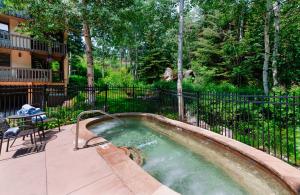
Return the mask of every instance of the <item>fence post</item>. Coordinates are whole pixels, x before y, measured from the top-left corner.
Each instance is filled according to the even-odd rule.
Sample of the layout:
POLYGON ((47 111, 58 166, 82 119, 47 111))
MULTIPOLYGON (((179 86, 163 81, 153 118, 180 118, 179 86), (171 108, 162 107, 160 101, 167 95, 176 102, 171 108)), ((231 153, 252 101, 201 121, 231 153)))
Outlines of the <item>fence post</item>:
POLYGON ((109 89, 108 85, 105 85, 105 100, 104 111, 107 112, 108 110, 107 100, 108 96, 108 89, 109 89))
POLYGON ((199 92, 197 92, 197 125, 199 128, 200 124, 200 119, 199 110, 200 108, 199 109, 200 104, 199 100, 200 102, 199 98, 200 98, 199 92))
POLYGON ((27 100, 28 104, 32 105, 33 101, 32 103, 33 99, 33 96, 32 98, 33 94, 33 87, 34 86, 31 85, 27 86, 27 91, 28 95, 27 96, 27 100))
POLYGON ((43 90, 42 105, 43 111, 45 111, 47 99, 47 85, 44 85, 43 90))
POLYGON ((162 100, 161 96, 162 96, 161 92, 161 88, 158 87, 157 89, 158 91, 158 101, 159 101, 158 105, 158 109, 157 110, 160 115, 162 112, 162 100))

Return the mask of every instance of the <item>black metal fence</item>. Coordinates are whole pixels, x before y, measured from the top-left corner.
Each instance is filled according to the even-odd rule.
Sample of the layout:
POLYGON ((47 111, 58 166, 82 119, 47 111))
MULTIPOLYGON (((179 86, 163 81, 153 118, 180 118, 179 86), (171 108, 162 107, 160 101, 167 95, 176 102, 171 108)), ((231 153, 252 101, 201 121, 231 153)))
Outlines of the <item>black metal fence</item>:
MULTIPOLYGON (((183 95, 185 107, 185 122, 192 124, 223 135, 239 141, 266 152, 294 165, 300 165, 300 97, 295 94, 290 95, 282 94, 273 94, 268 96, 262 95, 246 95, 234 93, 200 92, 185 92, 183 95)), ((177 119, 178 113, 178 96, 176 91, 150 88, 132 87, 106 87, 84 88, 65 88, 61 86, 39 86, 29 87, 26 86, 22 87, 0 87, 0 113, 6 116, 13 114, 24 104, 28 103, 42 108, 47 112, 49 116, 60 117, 66 123, 74 123, 79 112, 89 109, 106 109, 109 113, 132 112, 144 112, 161 114, 170 118, 177 119), (90 105, 90 101, 95 102, 90 105)))

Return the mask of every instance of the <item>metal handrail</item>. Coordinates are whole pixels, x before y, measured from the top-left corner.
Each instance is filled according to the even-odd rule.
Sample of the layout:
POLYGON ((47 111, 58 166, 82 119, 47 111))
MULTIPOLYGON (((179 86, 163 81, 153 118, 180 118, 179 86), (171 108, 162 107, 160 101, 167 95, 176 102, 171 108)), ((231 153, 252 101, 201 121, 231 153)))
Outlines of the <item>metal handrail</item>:
POLYGON ((79 130, 79 123, 81 119, 82 116, 86 114, 99 113, 103 114, 104 115, 108 116, 112 118, 120 121, 123 122, 122 120, 117 117, 114 116, 102 110, 87 110, 89 111, 84 111, 80 113, 77 117, 76 129, 75 140, 75 145, 74 150, 78 150, 79 149, 78 146, 79 130))

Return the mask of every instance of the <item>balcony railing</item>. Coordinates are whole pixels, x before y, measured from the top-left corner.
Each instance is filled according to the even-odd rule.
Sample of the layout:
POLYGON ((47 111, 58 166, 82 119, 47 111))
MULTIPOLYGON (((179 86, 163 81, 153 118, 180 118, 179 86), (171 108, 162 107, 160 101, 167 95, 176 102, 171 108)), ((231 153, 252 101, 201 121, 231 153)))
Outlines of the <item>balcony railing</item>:
POLYGON ((7 31, 0 31, 0 47, 5 48, 7 48, 19 50, 25 50, 35 52, 42 52, 46 53, 51 54, 65 55, 67 51, 67 46, 64 44, 56 42, 52 43, 45 42, 36 40, 29 37, 14 34, 6 32, 7 31))
POLYGON ((52 71, 49 69, 37 69, 21 68, 1 67, 0 68, 0 81, 3 82, 52 82, 52 71))

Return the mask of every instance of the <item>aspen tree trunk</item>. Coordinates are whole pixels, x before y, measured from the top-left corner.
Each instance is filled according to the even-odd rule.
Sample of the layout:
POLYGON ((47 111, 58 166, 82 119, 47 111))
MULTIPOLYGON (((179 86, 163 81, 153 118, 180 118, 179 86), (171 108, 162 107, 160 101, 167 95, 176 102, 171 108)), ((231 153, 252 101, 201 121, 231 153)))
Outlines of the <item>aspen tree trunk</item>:
MULTIPOLYGON (((93 90, 94 84, 94 66, 92 52, 93 51, 91 38, 90 33, 90 28, 88 22, 85 17, 84 14, 82 19, 83 27, 83 33, 85 44, 85 51, 87 59, 87 71, 88 89, 89 89, 88 96, 88 100, 89 104, 93 105, 95 101, 94 88, 93 90)), ((82 0, 82 3, 86 11, 87 4, 86 6, 86 0, 82 0)))
POLYGON ((182 61, 183 55, 183 37, 184 19, 183 13, 184 7, 184 0, 179 0, 179 25, 178 44, 178 79, 177 84, 178 102, 178 108, 179 120, 181 120, 181 122, 184 118, 184 104, 183 99, 182 88, 183 72, 182 67, 183 59, 182 61))
POLYGON ((241 10, 239 18, 240 19, 239 28, 239 42, 241 42, 243 40, 244 36, 245 22, 248 6, 248 1, 246 0, 242 0, 244 1, 240 1, 241 10))
POLYGON ((265 52, 264 56, 263 73, 263 84, 264 92, 267 96, 269 92, 268 79, 268 73, 270 57, 270 36, 269 34, 270 26, 271 8, 272 10, 271 1, 272 0, 266 0, 266 12, 265 16, 264 33, 264 38, 265 52))
MULTIPOLYGON (((66 88, 67 86, 69 81, 68 79, 70 74, 69 67, 70 69, 69 62, 69 55, 67 52, 63 60, 63 68, 64 72, 63 77, 65 85, 66 88)), ((65 45, 67 45, 68 37, 68 33, 67 29, 64 33, 64 39, 63 41, 65 45)))
POLYGON ((138 51, 136 46, 135 52, 135 56, 134 71, 134 79, 137 80, 138 79, 137 75, 138 61, 138 51))
POLYGON ((135 56, 134 71, 134 79, 137 80, 137 75, 138 61, 138 50, 137 39, 137 35, 135 32, 135 56))
POLYGON ((132 50, 130 47, 128 50, 129 62, 129 66, 132 71, 133 68, 132 63, 133 65, 132 60, 132 50))
POLYGON ((280 29, 280 1, 278 0, 274 3, 273 7, 274 13, 274 25, 275 29, 274 34, 274 44, 272 60, 272 67, 273 85, 274 87, 278 86, 278 75, 277 77, 278 71, 278 63, 279 47, 280 35, 279 37, 280 29))
POLYGON ((120 64, 122 68, 123 55, 123 49, 121 47, 120 52, 120 64))
POLYGON ((127 70, 128 66, 128 57, 127 48, 125 48, 124 56, 125 62, 125 67, 127 70))
POLYGON ((104 78, 105 74, 104 76, 105 72, 104 70, 105 66, 105 54, 104 43, 102 46, 102 67, 101 65, 102 69, 102 72, 101 70, 102 74, 102 78, 104 78))
POLYGON ((239 33, 239 42, 241 42, 243 38, 244 34, 244 14, 242 10, 242 13, 240 17, 239 33))

